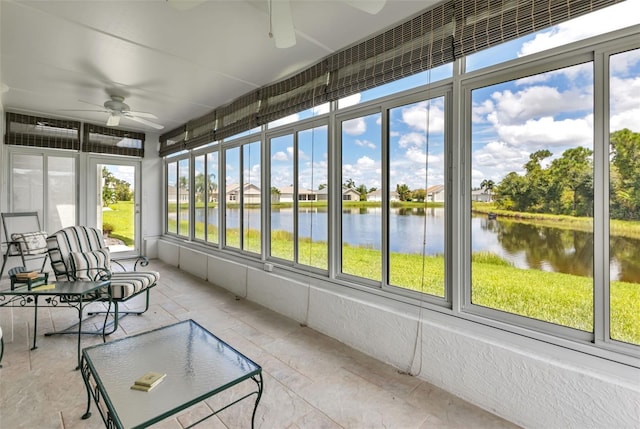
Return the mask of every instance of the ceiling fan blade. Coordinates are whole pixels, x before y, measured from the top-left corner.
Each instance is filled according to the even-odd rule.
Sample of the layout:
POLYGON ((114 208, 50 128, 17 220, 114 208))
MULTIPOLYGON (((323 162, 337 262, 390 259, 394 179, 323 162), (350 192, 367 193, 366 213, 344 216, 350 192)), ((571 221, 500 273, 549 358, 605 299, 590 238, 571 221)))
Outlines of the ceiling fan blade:
POLYGON ((385 5, 387 0, 342 0, 347 4, 352 7, 370 14, 374 15, 380 12, 385 5))
POLYGON ((289 0, 270 0, 269 4, 270 6, 271 34, 274 39, 276 48, 288 48, 294 46, 296 43, 296 38, 291 11, 291 5, 289 0))
POLYGON ((172 7, 177 10, 187 10, 195 7, 204 2, 206 0, 167 0, 168 4, 172 7))
POLYGON ((108 114, 108 111, 104 109, 100 110, 88 109, 57 109, 58 111, 75 112, 96 112, 103 113, 107 112, 108 114))
POLYGON ((127 111, 122 112, 127 116, 134 116, 143 118, 158 119, 157 116, 151 113, 134 111, 127 110, 127 111))
POLYGON ((147 120, 140 117, 132 116, 130 116, 125 113, 125 115, 124 116, 131 120, 141 123, 154 128, 157 129, 162 129, 165 127, 164 126, 147 120))
POLYGON ((109 126, 118 126, 120 122, 120 115, 112 114, 111 114, 108 119, 106 125, 109 126))
POLYGON ((95 107, 99 107, 103 110, 101 111, 106 111, 103 104, 98 104, 90 102, 83 100, 77 100, 82 103, 84 103, 95 107))

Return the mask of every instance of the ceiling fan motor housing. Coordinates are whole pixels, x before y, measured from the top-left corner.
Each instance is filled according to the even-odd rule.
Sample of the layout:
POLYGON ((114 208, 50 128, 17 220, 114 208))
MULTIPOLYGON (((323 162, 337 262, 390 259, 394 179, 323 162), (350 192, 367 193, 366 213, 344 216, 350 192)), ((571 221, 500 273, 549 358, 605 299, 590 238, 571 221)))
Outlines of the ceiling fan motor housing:
POLYGON ((125 97, 117 96, 111 96, 111 100, 109 100, 104 103, 104 107, 109 110, 118 112, 122 112, 130 110, 129 106, 123 102, 125 97))

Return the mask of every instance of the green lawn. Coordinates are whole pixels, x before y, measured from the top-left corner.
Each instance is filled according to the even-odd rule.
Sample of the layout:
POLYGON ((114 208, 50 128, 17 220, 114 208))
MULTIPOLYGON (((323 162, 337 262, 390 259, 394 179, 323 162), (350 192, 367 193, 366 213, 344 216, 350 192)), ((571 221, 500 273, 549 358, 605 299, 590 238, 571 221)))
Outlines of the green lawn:
POLYGON ((103 221, 103 225, 101 229, 105 230, 104 225, 108 224, 113 227, 110 237, 116 238, 121 240, 128 246, 132 246, 134 243, 134 231, 133 227, 134 211, 134 203, 131 201, 121 201, 107 206, 112 210, 106 210, 102 212, 103 221))
MULTIPOLYGON (((472 255, 472 303, 589 332, 593 332, 593 278, 529 269, 515 268, 496 256, 485 252, 472 255)), ((444 296, 444 258, 440 256, 423 257, 418 254, 391 253, 390 257, 391 273, 390 284, 438 296, 444 296)), ((612 281, 610 286, 611 316, 611 337, 618 340, 640 345, 640 284, 616 281, 612 281)), ((345 272, 360 277, 376 280, 381 280, 381 254, 379 250, 345 245, 342 249, 345 272)), ((300 248, 299 262, 327 270, 327 247, 325 243, 305 243, 300 248)), ((276 232, 272 235, 271 254, 287 260, 293 260, 292 234, 276 232)), ((238 231, 228 231, 228 238, 236 248, 239 244, 238 231)))

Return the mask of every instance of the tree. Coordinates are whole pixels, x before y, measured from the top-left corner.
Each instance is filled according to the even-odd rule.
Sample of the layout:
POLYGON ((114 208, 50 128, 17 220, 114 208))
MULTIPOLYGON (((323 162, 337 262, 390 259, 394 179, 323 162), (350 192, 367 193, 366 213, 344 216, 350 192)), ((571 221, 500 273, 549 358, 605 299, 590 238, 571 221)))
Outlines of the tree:
POLYGON ((113 184, 114 176, 107 168, 103 166, 102 169, 102 199, 103 205, 113 204, 117 201, 115 195, 115 190, 113 184))
POLYGON ((495 185, 494 181, 490 179, 485 179, 481 182, 480 187, 480 189, 483 190, 487 189, 489 197, 489 201, 492 201, 492 195, 491 195, 493 188, 494 190, 495 185))
POLYGON ((180 189, 188 190, 189 186, 188 185, 188 178, 185 176, 180 176, 179 178, 178 185, 180 189))
POLYGON ((133 192, 131 189, 131 185, 126 181, 116 178, 104 165, 101 172, 102 178, 102 200, 104 205, 113 204, 119 201, 131 201, 133 197, 133 192))
POLYGON ((503 179, 496 188, 496 200, 498 207, 506 210, 525 211, 530 207, 531 201, 525 177, 521 176, 514 172, 510 172, 503 179))
POLYGON ((411 194, 411 199, 415 201, 422 202, 424 202, 426 198, 427 194, 425 189, 415 189, 411 194))
POLYGON ((131 201, 133 197, 133 193, 131 189, 131 185, 125 181, 116 179, 114 194, 116 201, 131 201))
POLYGON ((611 185, 610 194, 611 217, 619 219, 640 220, 640 134, 625 128, 612 133, 610 137, 611 152, 610 156, 611 164, 610 181, 611 185))
POLYGON ((398 195, 400 201, 411 201, 411 191, 409 187, 405 184, 397 184, 396 187, 396 191, 398 195))
POLYGON ((346 180, 343 186, 347 189, 355 189, 356 187, 355 183, 353 179, 350 178, 346 180))
POLYGON ((204 173, 197 173, 199 174, 195 175, 194 181, 195 193, 196 202, 203 202, 204 200, 205 191, 206 187, 205 181, 205 177, 204 173))
POLYGON ((551 200, 559 201, 561 205, 554 210, 552 210, 553 213, 566 214, 577 216, 588 216, 592 215, 593 197, 593 168, 591 159, 593 151, 583 147, 574 147, 563 152, 562 157, 554 160, 549 168, 551 180, 550 194, 547 198, 551 200))
POLYGON ((368 191, 366 185, 363 184, 354 189, 359 193, 360 201, 367 201, 367 195, 368 191))
POLYGON ((208 195, 208 202, 213 202, 217 193, 218 187, 218 185, 216 181, 216 177, 215 173, 211 173, 208 177, 207 183, 208 195))

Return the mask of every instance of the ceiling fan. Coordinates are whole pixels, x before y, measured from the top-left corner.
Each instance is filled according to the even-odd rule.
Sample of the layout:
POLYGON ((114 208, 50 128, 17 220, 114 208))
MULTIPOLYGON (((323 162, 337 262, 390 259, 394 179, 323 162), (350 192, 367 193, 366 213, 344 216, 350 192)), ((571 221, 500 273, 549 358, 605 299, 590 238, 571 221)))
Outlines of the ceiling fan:
MULTIPOLYGON (((265 0, 268 4, 269 26, 269 37, 274 39, 276 48, 288 48, 296 45, 296 35, 291 10, 291 0, 265 0)), ((377 14, 384 6, 387 0, 340 0, 349 6, 373 15, 377 14)), ((166 0, 171 6, 178 10, 185 10, 196 6, 206 0, 166 0)), ((257 2, 249 0, 251 4, 257 2)))
POLYGON ((107 126, 118 126, 122 117, 138 122, 156 129, 163 129, 164 126, 148 120, 149 119, 158 119, 153 113, 131 111, 129 106, 124 103, 124 97, 117 95, 110 95, 110 100, 105 101, 103 106, 81 100, 78 101, 94 106, 101 107, 101 110, 71 110, 74 111, 88 111, 110 113, 106 123, 107 126))

